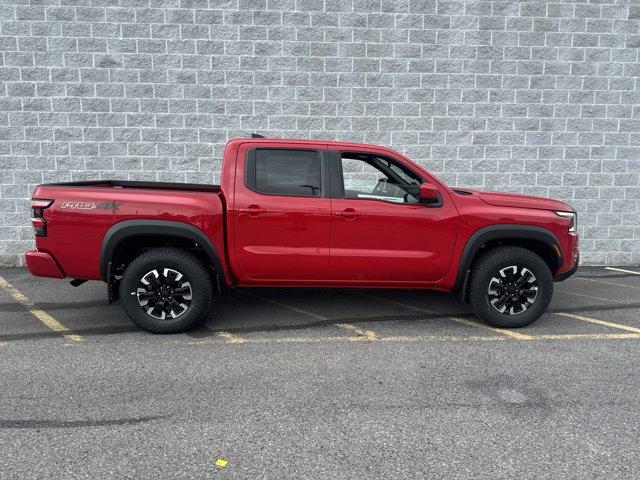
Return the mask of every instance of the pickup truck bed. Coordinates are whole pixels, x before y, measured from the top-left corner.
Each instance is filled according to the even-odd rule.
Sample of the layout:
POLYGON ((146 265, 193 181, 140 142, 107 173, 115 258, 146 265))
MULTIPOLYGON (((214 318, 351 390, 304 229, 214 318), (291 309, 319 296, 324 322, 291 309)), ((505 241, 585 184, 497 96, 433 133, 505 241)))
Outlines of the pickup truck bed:
POLYGON ((34 193, 34 198, 55 200, 44 210, 46 218, 46 236, 37 237, 38 251, 52 256, 59 271, 54 276, 93 280, 107 280, 108 263, 116 259, 107 259, 109 239, 128 226, 130 233, 137 232, 138 237, 158 246, 172 238, 162 236, 170 232, 153 228, 150 224, 154 222, 173 222, 190 231, 196 230, 203 233, 208 242, 213 244, 218 251, 224 251, 223 231, 224 213, 221 189, 219 185, 209 185, 108 180, 104 181, 74 182, 39 185, 34 193), (131 221, 138 221, 138 226, 131 227, 131 221))

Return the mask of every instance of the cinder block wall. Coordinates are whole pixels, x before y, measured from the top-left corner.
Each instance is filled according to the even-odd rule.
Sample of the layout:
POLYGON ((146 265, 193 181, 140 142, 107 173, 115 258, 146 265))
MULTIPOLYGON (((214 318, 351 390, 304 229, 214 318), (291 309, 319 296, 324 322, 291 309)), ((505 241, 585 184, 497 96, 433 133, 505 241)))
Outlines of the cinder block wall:
POLYGON ((640 65, 638 61, 640 5, 636 2, 593 0, 555 2, 386 0, 110 0, 2 1, 0 7, 0 263, 20 264, 20 254, 32 244, 28 198, 36 183, 106 178, 193 182, 215 182, 225 141, 254 131, 273 136, 341 139, 390 145, 426 166, 451 184, 564 198, 578 210, 584 263, 640 264, 640 65))

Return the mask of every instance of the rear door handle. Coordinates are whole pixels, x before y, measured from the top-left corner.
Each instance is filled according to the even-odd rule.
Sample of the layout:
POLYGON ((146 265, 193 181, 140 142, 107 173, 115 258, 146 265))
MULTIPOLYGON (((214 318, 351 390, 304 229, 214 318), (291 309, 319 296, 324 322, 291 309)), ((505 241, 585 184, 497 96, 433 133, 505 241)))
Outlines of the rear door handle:
POLYGON ((348 208, 344 210, 339 212, 335 212, 336 217, 337 216, 342 217, 348 220, 352 220, 355 219, 361 215, 356 210, 352 208, 348 208))
POLYGON ((241 214, 246 214, 254 216, 264 213, 268 211, 266 208, 261 208, 257 205, 251 205, 247 208, 241 208, 237 209, 237 212, 241 214))

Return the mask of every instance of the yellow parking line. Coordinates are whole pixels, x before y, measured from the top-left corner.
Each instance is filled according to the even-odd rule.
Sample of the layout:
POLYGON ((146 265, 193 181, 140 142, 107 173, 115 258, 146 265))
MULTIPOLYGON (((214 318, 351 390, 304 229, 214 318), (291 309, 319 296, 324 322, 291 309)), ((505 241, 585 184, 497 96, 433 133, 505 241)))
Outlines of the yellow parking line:
MULTIPOLYGON (((417 342, 460 342, 469 341, 492 342, 508 342, 512 340, 542 341, 561 340, 611 340, 640 339, 640 334, 632 333, 593 333, 589 334, 541 334, 524 338, 500 336, 454 335, 450 336, 442 335, 394 336, 375 337, 375 342, 404 342, 408 343, 417 342)), ((328 336, 324 337, 295 337, 257 338, 245 339, 244 344, 315 344, 337 342, 367 342, 371 340, 364 336, 328 336)), ((221 339, 211 339, 192 340, 189 344, 238 343, 221 339)))
POLYGON ((266 302, 295 312, 301 314, 309 316, 321 320, 328 320, 328 318, 303 309, 298 308, 263 296, 250 292, 245 291, 241 293, 245 294, 266 302))
POLYGON ((218 336, 226 340, 226 344, 227 343, 239 344, 246 343, 246 339, 240 336, 227 332, 221 331, 223 332, 218 332, 218 336))
POLYGON ((370 340, 377 340, 377 337, 374 331, 359 328, 355 325, 346 323, 342 323, 340 324, 336 324, 337 327, 353 332, 357 335, 365 337, 370 340))
POLYGON ((640 289, 640 287, 638 286, 628 285, 620 283, 593 279, 592 278, 580 277, 573 277, 573 279, 580 280, 588 281, 598 283, 623 287, 634 289, 640 289))
POLYGON ((520 340, 530 340, 535 338, 534 336, 520 333, 514 330, 508 329, 496 328, 482 323, 467 319, 463 318, 455 317, 450 317, 454 322, 473 327, 484 329, 498 333, 502 335, 520 340))
MULTIPOLYGON (((365 341, 366 337, 361 337, 355 336, 351 337, 337 336, 332 337, 301 337, 267 338, 250 338, 245 340, 244 344, 277 344, 300 343, 322 343, 336 341, 343 341, 347 340, 352 341, 365 341)), ((203 339, 201 340, 195 340, 188 343, 192 344, 202 344, 221 343, 213 339, 203 339)), ((223 341, 222 343, 231 343, 229 342, 223 341)))
MULTIPOLYGON (((257 338, 245 339, 245 344, 293 344, 297 343, 304 344, 310 344, 334 342, 367 342, 371 340, 365 336, 328 336, 326 337, 303 337, 257 338)), ((492 336, 400 336, 376 337, 375 340, 385 342, 407 342, 430 341, 504 341, 509 340, 504 337, 492 336)), ((220 343, 219 341, 208 339, 190 341, 190 344, 220 343)), ((224 341, 221 343, 230 343, 224 341)))
MULTIPOLYGON (((471 320, 457 317, 449 317, 449 319, 457 323, 472 327, 479 328, 495 332, 508 337, 516 338, 522 340, 529 340, 533 338, 532 336, 524 334, 511 330, 491 327, 485 324, 471 320)), ((357 294, 370 298, 398 306, 418 312, 432 314, 437 312, 425 308, 413 306, 405 303, 383 298, 379 298, 372 295, 358 292, 357 294)))
POLYGON ((563 290, 556 290, 557 293, 568 295, 571 295, 594 300, 600 300, 612 303, 620 304, 624 304, 625 302, 602 297, 595 296, 576 293, 563 290))
POLYGON ((1 276, 0 277, 0 288, 3 288, 15 300, 19 303, 34 316, 50 329, 63 334, 68 340, 75 342, 79 342, 83 340, 81 336, 73 333, 61 323, 50 315, 37 307, 22 293, 1 276))
POLYGON ((617 271, 625 273, 635 274, 636 275, 640 275, 640 272, 636 271, 618 268, 612 267, 604 267, 608 270, 617 271))
POLYGON ((554 314, 557 315, 572 318, 591 323, 596 324, 627 331, 640 334, 640 328, 630 326, 588 317, 563 312, 554 314))
MULTIPOLYGON (((254 293, 244 292, 245 294, 261 300, 300 314, 312 317, 323 321, 330 320, 329 318, 304 309, 298 308, 254 293)), ((352 324, 340 323, 334 325, 337 327, 355 333, 360 336, 365 337, 370 340, 377 338, 374 331, 360 329, 352 324)))
POLYGON ((640 334, 634 333, 591 333, 589 334, 540 334, 535 336, 535 339, 545 340, 543 339, 560 340, 589 339, 640 339, 640 334))
POLYGON ((384 298, 377 297, 374 295, 369 294, 360 292, 353 292, 359 295, 375 300, 393 305, 399 306, 404 308, 422 313, 426 313, 433 314, 438 312, 427 309, 420 307, 413 306, 402 302, 397 301, 384 298))

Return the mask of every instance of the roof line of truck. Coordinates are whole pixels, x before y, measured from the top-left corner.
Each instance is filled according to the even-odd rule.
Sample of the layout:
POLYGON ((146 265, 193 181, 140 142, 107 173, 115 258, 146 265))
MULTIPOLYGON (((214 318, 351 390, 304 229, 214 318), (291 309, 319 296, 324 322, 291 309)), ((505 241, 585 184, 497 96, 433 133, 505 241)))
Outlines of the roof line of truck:
POLYGON ((392 147, 386 147, 377 145, 355 142, 338 141, 334 140, 316 139, 308 140, 310 139, 290 138, 279 138, 257 137, 253 138, 247 137, 242 137, 229 140, 229 143, 275 143, 273 144, 284 143, 290 144, 293 143, 298 143, 307 145, 311 144, 316 145, 330 145, 354 147, 364 147, 380 149, 389 149, 392 147))

